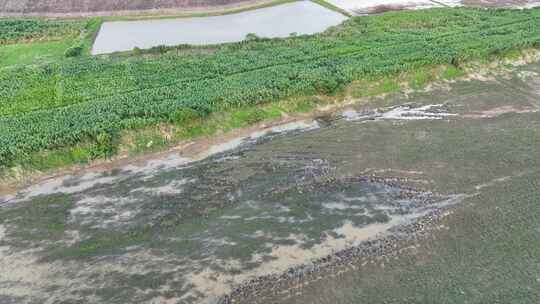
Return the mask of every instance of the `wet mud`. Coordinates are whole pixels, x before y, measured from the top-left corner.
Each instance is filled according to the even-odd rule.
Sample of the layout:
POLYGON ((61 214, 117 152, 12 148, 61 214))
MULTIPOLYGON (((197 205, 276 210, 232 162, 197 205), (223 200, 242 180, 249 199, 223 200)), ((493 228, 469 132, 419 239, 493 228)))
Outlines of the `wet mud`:
POLYGON ((312 284, 358 272, 364 267, 415 249, 424 237, 442 229, 439 221, 490 187, 508 182, 540 166, 534 152, 540 148, 539 82, 540 64, 531 64, 516 68, 510 77, 491 76, 483 80, 456 81, 423 92, 396 94, 365 105, 352 105, 328 119, 279 126, 235 138, 189 155, 176 153, 106 170, 54 177, 0 199, 0 269, 0 295, 3 303, 272 303, 293 299, 295 303, 313 303, 313 299, 296 295, 312 284))

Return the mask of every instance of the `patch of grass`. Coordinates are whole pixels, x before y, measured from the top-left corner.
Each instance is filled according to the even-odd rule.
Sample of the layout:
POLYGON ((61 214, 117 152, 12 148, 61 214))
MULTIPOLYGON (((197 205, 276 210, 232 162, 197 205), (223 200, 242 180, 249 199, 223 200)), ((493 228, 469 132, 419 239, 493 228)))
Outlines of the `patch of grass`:
POLYGON ((351 86, 350 93, 352 97, 357 98, 378 96, 379 95, 398 92, 401 88, 399 82, 398 83, 399 76, 395 76, 393 77, 389 76, 380 80, 372 81, 367 80, 363 81, 357 82, 351 86))
POLYGON ((418 89, 422 88, 428 84, 430 82, 431 82, 436 79, 436 77, 432 69, 421 69, 411 74, 409 81, 409 85, 414 89, 418 89))
POLYGON ((95 40, 98 34, 103 21, 101 18, 92 18, 87 20, 85 25, 84 30, 80 37, 79 45, 83 48, 83 54, 88 56, 91 54, 91 50, 95 40))
POLYGON ((52 64, 56 62, 64 60, 67 52, 76 52, 77 56, 82 54, 89 55, 95 38, 102 22, 101 19, 94 18, 79 22, 65 22, 69 28, 69 31, 60 31, 59 35, 54 32, 42 32, 45 36, 37 38, 33 40, 15 40, 11 43, 4 44, 0 44, 0 68, 17 65, 46 64, 52 64))
POLYGON ((39 41, 46 41, 57 40, 69 37, 77 37, 81 31, 81 29, 84 25, 84 21, 69 19, 64 20, 60 19, 32 18, 11 18, 0 18, 0 45, 4 45, 18 43, 25 43, 39 41))
POLYGON ((75 40, 71 39, 63 39, 65 40, 28 43, 15 44, 0 46, 0 68, 3 67, 15 65, 26 65, 39 63, 41 64, 49 62, 53 62, 64 58, 65 50, 72 46, 75 40))
POLYGON ((231 128, 236 129, 234 128, 239 128, 254 124, 261 121, 265 119, 264 113, 260 109, 254 108, 245 108, 243 109, 238 109, 232 112, 228 120, 228 124, 231 128))
MULTIPOLYGON (((19 159, 14 163, 14 168, 17 167, 24 170, 37 171, 48 171, 53 169, 66 167, 74 165, 84 165, 96 159, 106 159, 111 157, 116 154, 120 143, 117 135, 105 133, 100 133, 96 138, 90 139, 72 147, 66 147, 21 155, 19 159)), ((4 168, 3 170, 0 170, 0 175, 10 176, 12 170, 4 168)), ((137 150, 136 146, 131 149, 137 150)))
POLYGON ((396 92, 400 90, 400 86, 397 80, 389 78, 384 78, 380 83, 374 90, 375 91, 369 92, 374 96, 383 94, 396 92))
POLYGON ((455 66, 451 65, 450 65, 442 72, 441 77, 443 79, 449 80, 454 79, 461 77, 465 75, 465 72, 461 69, 455 66))
POLYGON ((214 135, 219 130, 222 128, 215 121, 209 120, 204 120, 197 122, 182 128, 178 135, 176 137, 180 139, 189 139, 201 137, 206 137, 214 135))
POLYGON ((21 157, 19 161, 15 163, 15 166, 19 166, 24 169, 28 170, 47 171, 53 169, 79 164, 86 164, 92 160, 95 154, 92 146, 82 144, 73 147, 48 151, 44 151, 39 153, 34 153, 21 157))
POLYGON ((169 145, 168 144, 167 140, 159 130, 152 128, 145 130, 141 130, 141 132, 137 132, 130 140, 130 145, 129 149, 127 149, 130 155, 136 155, 147 152, 153 152, 158 151, 169 145))
POLYGON ((504 53, 504 57, 510 60, 515 60, 519 59, 522 55, 522 54, 521 50, 517 49, 511 49, 513 50, 509 50, 504 53))
POLYGON ((301 99, 295 106, 292 112, 297 112, 302 113, 309 112, 316 108, 317 106, 320 102, 320 100, 316 98, 304 98, 306 99, 301 99))
POLYGON ((268 119, 274 119, 278 118, 282 116, 284 111, 279 105, 274 104, 270 104, 266 106, 264 110, 265 117, 268 119))

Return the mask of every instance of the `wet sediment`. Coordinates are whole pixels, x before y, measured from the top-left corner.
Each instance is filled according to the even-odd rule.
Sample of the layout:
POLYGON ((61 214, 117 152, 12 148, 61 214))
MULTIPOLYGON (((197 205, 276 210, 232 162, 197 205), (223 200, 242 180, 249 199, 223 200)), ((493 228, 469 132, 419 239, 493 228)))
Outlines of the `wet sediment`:
POLYGON ((466 195, 455 195, 447 196, 435 194, 416 189, 411 186, 406 186, 408 178, 394 177, 381 177, 374 175, 351 178, 347 179, 372 183, 379 183, 402 190, 401 195, 405 198, 411 199, 419 195, 426 196, 421 203, 426 209, 421 216, 410 220, 406 223, 392 227, 386 232, 376 236, 359 244, 303 264, 294 266, 281 273, 266 275, 252 279, 234 288, 231 292, 220 299, 218 304, 243 303, 264 303, 276 295, 282 296, 293 291, 300 286, 305 286, 324 277, 329 278, 347 271, 353 271, 368 263, 376 263, 403 253, 404 251, 411 250, 419 240, 428 235, 429 231, 438 228, 437 224, 440 219, 450 214, 451 210, 466 195))
POLYGON ((540 122, 537 111, 538 95, 535 85, 539 75, 529 71, 527 78, 515 78, 502 86, 496 81, 456 84, 453 91, 439 91, 415 97, 415 104, 399 99, 371 111, 351 106, 342 120, 326 116, 317 123, 276 129, 291 131, 278 137, 272 129, 223 142, 205 152, 194 153, 196 159, 186 159, 178 154, 108 172, 61 178, 23 191, 0 206, 0 262, 23 261, 22 272, 34 275, 27 281, 0 272, 0 296, 5 292, 13 302, 43 303, 48 298, 61 303, 70 299, 92 303, 274 303, 295 296, 305 285, 310 288, 361 268, 385 264, 394 257, 413 251, 437 229, 443 229, 440 220, 455 210, 456 204, 496 184, 505 183, 519 172, 540 166, 532 155, 538 150, 540 122), (37 263, 26 263, 27 251, 37 263), (515 99, 513 86, 523 93, 515 99), (33 279, 41 266, 40 280, 33 279), (18 286, 32 286, 24 291, 18 286))

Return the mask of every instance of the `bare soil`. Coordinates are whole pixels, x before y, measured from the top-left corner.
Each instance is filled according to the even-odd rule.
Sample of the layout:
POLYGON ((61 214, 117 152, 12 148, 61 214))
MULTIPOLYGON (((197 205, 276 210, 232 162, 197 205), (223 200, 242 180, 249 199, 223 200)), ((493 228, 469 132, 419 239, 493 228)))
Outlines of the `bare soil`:
POLYGON ((129 1, 121 0, 0 0, 0 16, 15 16, 24 15, 31 16, 38 15, 56 17, 97 16, 126 15, 131 15, 144 14, 150 12, 154 14, 204 13, 210 11, 217 11, 272 2, 272 0, 133 0, 129 1))

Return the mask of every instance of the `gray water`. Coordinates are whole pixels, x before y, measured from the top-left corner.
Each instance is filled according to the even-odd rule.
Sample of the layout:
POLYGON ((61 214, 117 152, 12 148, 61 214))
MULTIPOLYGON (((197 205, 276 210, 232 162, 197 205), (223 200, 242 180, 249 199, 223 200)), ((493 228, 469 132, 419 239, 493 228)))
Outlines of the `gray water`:
POLYGON ((182 44, 202 45, 243 41, 248 33, 253 33, 260 37, 270 38, 287 37, 293 33, 300 34, 312 34, 324 31, 329 27, 339 24, 345 20, 345 16, 309 1, 302 1, 229 15, 206 17, 134 21, 106 22, 102 25, 92 50, 92 54, 103 54, 121 51, 128 51, 136 47, 144 49, 160 45, 172 46, 182 44))

